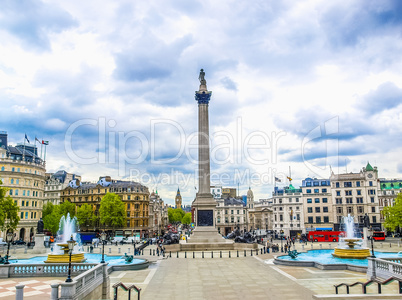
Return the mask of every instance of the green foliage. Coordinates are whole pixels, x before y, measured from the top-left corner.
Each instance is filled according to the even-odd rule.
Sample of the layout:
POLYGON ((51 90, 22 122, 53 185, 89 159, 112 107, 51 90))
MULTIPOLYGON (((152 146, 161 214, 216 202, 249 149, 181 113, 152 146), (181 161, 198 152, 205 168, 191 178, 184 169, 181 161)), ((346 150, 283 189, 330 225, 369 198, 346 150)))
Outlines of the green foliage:
POLYGON ((82 228, 86 228, 89 224, 89 226, 93 226, 95 217, 93 211, 92 206, 86 203, 79 207, 78 207, 76 216, 78 222, 82 228))
POLYGON ((42 218, 44 223, 44 228, 48 230, 53 234, 56 234, 59 228, 59 223, 62 215, 60 212, 60 205, 53 205, 53 204, 49 202, 43 206, 42 218))
POLYGON ((191 212, 187 212, 189 213, 186 213, 182 219, 182 224, 191 224, 192 219, 192 215, 191 212))
MULTIPOLYGON (((7 190, 9 189, 1 187, 0 188, 0 231, 14 230, 16 229, 20 219, 18 215, 19 208, 18 206, 10 196, 6 196, 7 190)), ((0 179, 0 184, 1 186, 2 182, 0 179)))
POLYGON ((183 218, 185 214, 185 212, 180 208, 175 208, 177 209, 172 208, 168 208, 168 213, 169 223, 173 224, 177 223, 181 223, 183 218))
POLYGON ((395 204, 394 206, 390 206, 384 207, 383 212, 385 220, 384 223, 384 227, 388 230, 393 231, 398 227, 402 227, 402 193, 399 193, 396 199, 395 200, 395 204))
POLYGON ((76 210, 76 206, 75 204, 68 201, 65 201, 59 205, 59 212, 61 215, 62 216, 64 215, 66 218, 68 213, 70 214, 70 218, 72 218, 75 216, 76 210))
POLYGON ((124 204, 121 200, 119 196, 113 193, 107 193, 102 199, 100 203, 100 207, 99 211, 100 217, 100 223, 104 224, 113 228, 126 226, 126 212, 124 204))

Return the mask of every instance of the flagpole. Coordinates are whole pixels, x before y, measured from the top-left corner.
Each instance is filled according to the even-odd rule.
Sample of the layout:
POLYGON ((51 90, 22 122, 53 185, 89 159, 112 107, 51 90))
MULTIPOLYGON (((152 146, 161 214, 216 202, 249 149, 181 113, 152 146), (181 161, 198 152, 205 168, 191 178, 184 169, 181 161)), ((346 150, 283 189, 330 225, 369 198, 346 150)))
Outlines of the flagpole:
POLYGON ((23 161, 25 160, 25 144, 26 134, 25 132, 24 141, 24 145, 23 149, 24 149, 22 157, 23 161))
POLYGON ((41 149, 41 155, 40 156, 42 160, 42 156, 43 144, 43 140, 42 138, 41 149))
POLYGON ((46 148, 47 145, 45 145, 44 157, 44 161, 46 161, 46 150, 47 146, 46 148))

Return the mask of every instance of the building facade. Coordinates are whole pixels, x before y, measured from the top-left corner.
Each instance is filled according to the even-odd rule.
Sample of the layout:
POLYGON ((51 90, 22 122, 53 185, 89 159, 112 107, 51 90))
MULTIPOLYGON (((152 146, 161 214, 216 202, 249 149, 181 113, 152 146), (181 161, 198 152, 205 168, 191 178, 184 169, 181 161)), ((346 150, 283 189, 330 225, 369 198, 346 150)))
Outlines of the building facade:
POLYGON ((55 205, 60 204, 61 191, 67 187, 70 181, 76 179, 81 180, 81 176, 76 175, 68 173, 64 170, 60 170, 55 173, 46 173, 45 189, 44 194, 44 205, 50 202, 55 205))
MULTIPOLYGON (((98 183, 82 183, 77 179, 71 181, 67 187, 61 193, 61 203, 68 201, 76 204, 77 208, 81 206, 85 203, 91 206, 96 216, 99 216, 99 211, 101 199, 109 192, 117 194, 125 205, 127 220, 127 224, 122 228, 115 228, 115 234, 127 236, 138 235, 141 237, 149 237, 149 191, 147 187, 136 182, 128 181, 111 180, 109 176, 101 177, 98 183)), ((108 230, 112 230, 112 228, 104 228, 108 230)), ((98 223, 98 228, 102 226, 98 223)))
MULTIPOLYGON (((402 179, 379 179, 378 184, 378 192, 377 190, 379 205, 381 225, 384 221, 384 216, 382 212, 384 208, 384 207, 393 206, 395 205, 395 200, 399 193, 401 193, 402 189, 402 179)), ((383 226, 382 230, 386 230, 383 226)))
POLYGON ((175 199, 175 208, 182 208, 182 196, 181 196, 179 188, 178 187, 177 193, 175 199))
POLYGON ((302 200, 304 220, 304 224, 306 232, 317 230, 333 230, 334 219, 330 179, 325 179, 307 178, 302 181, 302 200))
POLYGON ((377 167, 372 167, 369 163, 358 173, 333 174, 333 171, 330 178, 331 184, 331 188, 334 213, 334 230, 341 230, 341 225, 343 216, 352 215, 355 219, 355 225, 361 232, 363 227, 365 213, 369 216, 372 229, 381 230, 381 223, 380 210, 378 196, 378 172, 377 167))
POLYGON ((287 187, 281 188, 276 187, 272 195, 273 201, 272 205, 273 213, 273 229, 274 233, 278 235, 281 233, 286 236, 295 237, 305 232, 304 221, 303 207, 302 198, 302 189, 295 189, 291 184, 287 187))
MULTIPOLYGON (((19 214, 20 220, 15 233, 15 239, 21 239, 26 242, 32 242, 37 229, 37 224, 42 215, 43 201, 44 197, 45 175, 45 163, 37 154, 37 148, 31 144, 19 144, 14 147, 7 144, 7 132, 1 132, 0 161, 0 177, 3 183, 2 186, 8 189, 6 196, 11 196, 19 207, 19 214)), ((6 232, 1 232, 0 237, 5 238, 6 232)))
POLYGON ((168 224, 168 205, 165 205, 163 199, 159 196, 157 192, 156 193, 152 192, 150 196, 149 205, 149 237, 158 237, 164 234, 165 231, 168 224))
POLYGON ((216 221, 216 225, 219 233, 226 236, 237 228, 241 231, 246 226, 247 220, 247 209, 242 200, 234 198, 228 198, 224 199, 217 199, 216 201, 217 203, 215 215, 216 221))

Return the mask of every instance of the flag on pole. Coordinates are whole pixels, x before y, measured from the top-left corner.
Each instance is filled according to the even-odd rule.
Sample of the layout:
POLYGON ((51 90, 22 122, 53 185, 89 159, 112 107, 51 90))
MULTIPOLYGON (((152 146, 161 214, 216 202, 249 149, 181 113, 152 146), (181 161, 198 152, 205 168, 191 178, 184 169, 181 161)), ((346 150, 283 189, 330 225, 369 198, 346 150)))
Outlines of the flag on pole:
POLYGON ((291 181, 292 181, 292 178, 291 177, 287 177, 288 180, 291 181))
POLYGON ((41 145, 41 141, 35 136, 35 141, 39 142, 41 145))
POLYGON ((30 142, 26 134, 25 135, 25 139, 26 139, 29 144, 30 142))
POLYGON ((279 178, 275 177, 275 182, 281 182, 281 180, 279 178))
POLYGON ((42 140, 42 144, 44 145, 48 145, 49 143, 49 141, 46 141, 42 140))

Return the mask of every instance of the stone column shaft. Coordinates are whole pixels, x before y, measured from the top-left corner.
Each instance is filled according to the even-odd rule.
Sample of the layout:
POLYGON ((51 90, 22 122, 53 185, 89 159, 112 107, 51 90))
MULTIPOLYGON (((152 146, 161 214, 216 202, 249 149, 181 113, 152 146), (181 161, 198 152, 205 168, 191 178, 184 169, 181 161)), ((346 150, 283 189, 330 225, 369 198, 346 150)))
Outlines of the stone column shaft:
POLYGON ((198 157, 199 155, 199 194, 210 194, 210 160, 209 137, 209 119, 208 104, 199 104, 199 130, 198 134, 199 150, 198 157))

